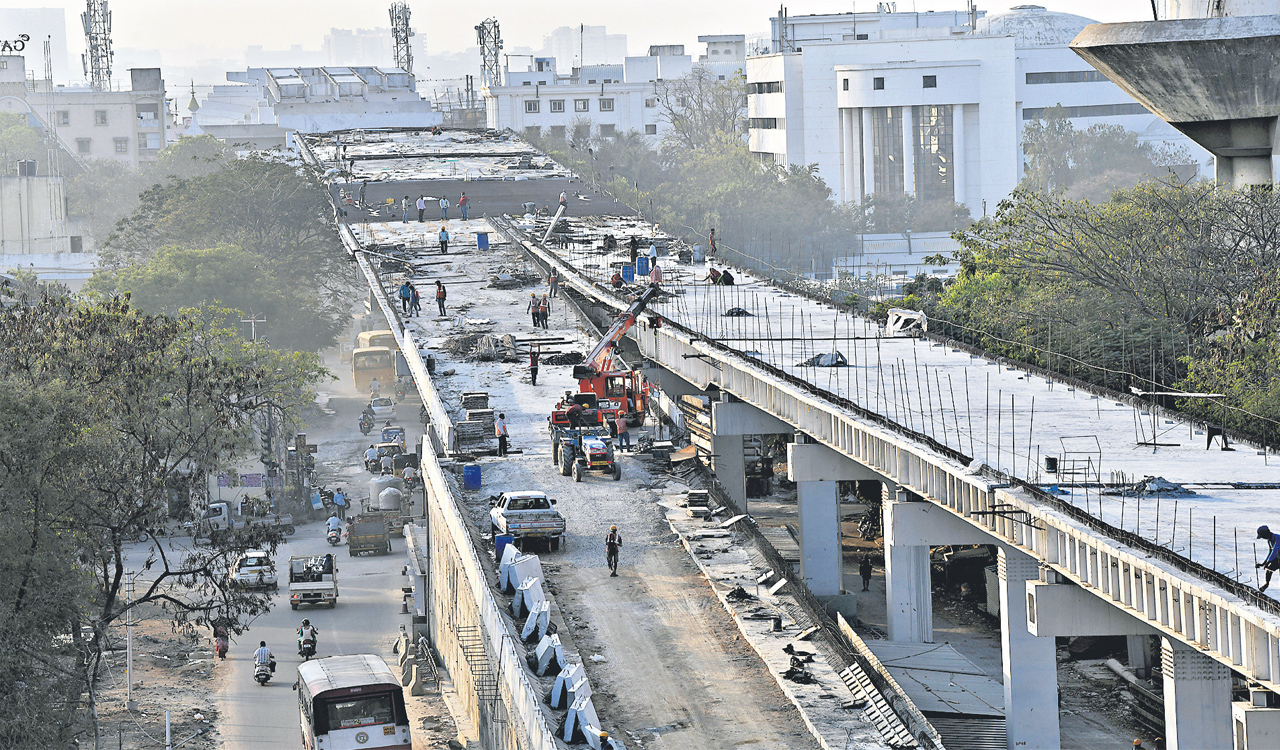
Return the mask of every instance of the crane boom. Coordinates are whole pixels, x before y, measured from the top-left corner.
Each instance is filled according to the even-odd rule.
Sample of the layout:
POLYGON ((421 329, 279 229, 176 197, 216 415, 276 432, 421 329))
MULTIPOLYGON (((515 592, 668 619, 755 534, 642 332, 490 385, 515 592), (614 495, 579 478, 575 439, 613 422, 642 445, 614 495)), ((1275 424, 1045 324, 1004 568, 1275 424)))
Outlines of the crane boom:
POLYGON ((605 365, 614 345, 627 333, 650 302, 659 292, 658 286, 650 286, 644 290, 616 320, 589 354, 582 365, 575 367, 574 377, 586 377, 578 373, 588 370, 598 374, 606 369, 605 365))

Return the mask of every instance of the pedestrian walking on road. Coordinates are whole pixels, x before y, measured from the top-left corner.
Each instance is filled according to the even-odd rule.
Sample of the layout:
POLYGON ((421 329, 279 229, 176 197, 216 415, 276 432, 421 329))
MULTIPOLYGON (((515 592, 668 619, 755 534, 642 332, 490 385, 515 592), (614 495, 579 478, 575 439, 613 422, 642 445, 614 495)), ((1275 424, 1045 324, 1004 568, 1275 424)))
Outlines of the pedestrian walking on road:
POLYGON ((469 219, 468 214, 469 200, 464 191, 457 202, 457 206, 461 214, 462 220, 466 221, 469 219))
POLYGON ((407 280, 399 288, 398 295, 402 305, 402 313, 407 315, 410 311, 412 295, 412 286, 407 280))
POLYGON ((447 197, 442 196, 439 201, 439 204, 441 212, 441 221, 448 221, 448 210, 451 204, 447 197))
POLYGON ((446 228, 442 223, 438 236, 440 246, 441 254, 447 254, 448 244, 450 237, 446 228))
POLYGON ((410 199, 408 195, 405 195, 401 203, 403 213, 402 218, 402 223, 407 223, 409 219, 410 199))
POLYGON ((425 219, 425 212, 427 204, 425 197, 426 196, 420 195, 415 204, 418 214, 418 222, 423 223, 425 219))
POLYGON ((864 554, 859 566, 859 572, 861 576, 863 584, 862 591, 869 591, 869 586, 872 578, 873 568, 869 554, 864 554))
POLYGON ((548 328, 548 324, 550 311, 550 302, 547 294, 544 294, 539 303, 539 315, 541 326, 544 330, 548 328))
POLYGON ((550 292, 550 296, 554 298, 558 296, 559 278, 557 270, 552 268, 548 277, 550 292))
POLYGON ((530 351, 530 362, 529 367, 531 380, 531 384, 535 386, 537 385, 537 379, 539 368, 539 364, 540 354, 536 348, 530 351))
POLYGON ((606 553, 606 562, 611 571, 611 577, 616 577, 620 548, 622 544, 622 537, 615 524, 611 528, 605 539, 606 553))
POLYGON ((495 435, 498 441, 497 455, 504 458, 507 454, 508 438, 508 429, 505 420, 505 414, 500 412, 495 423, 495 435))
POLYGON ((445 304, 447 292, 445 287, 440 280, 435 281, 436 287, 435 294, 440 316, 443 317, 446 315, 445 308, 445 304))
POLYGON ((419 291, 415 286, 411 284, 411 290, 410 317, 421 317, 420 295, 419 291))
POLYGON ((365 203, 367 184, 368 184, 367 180, 361 182, 358 197, 358 203, 363 207, 365 203))
POLYGON ((527 306, 527 312, 531 315, 531 319, 534 327, 538 329, 540 322, 540 304, 536 296, 536 293, 531 293, 529 302, 527 306))

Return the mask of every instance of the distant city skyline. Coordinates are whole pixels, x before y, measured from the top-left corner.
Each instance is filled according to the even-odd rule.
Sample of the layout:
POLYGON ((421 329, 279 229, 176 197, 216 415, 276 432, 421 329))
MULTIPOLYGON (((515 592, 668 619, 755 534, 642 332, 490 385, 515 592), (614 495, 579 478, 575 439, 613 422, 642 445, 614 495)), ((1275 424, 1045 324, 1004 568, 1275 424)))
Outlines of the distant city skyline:
MULTIPOLYGON (((230 61, 242 62, 252 45, 266 50, 319 49, 330 30, 387 27, 389 0, 197 0, 177 3, 154 0, 108 0, 113 16, 113 39, 117 77, 129 67, 157 65, 177 69, 193 69, 230 61)), ((428 55, 449 55, 475 46, 473 26, 490 16, 498 18, 507 48, 541 49, 544 37, 559 27, 582 24, 608 27, 609 34, 625 34, 631 54, 642 54, 652 44, 684 44, 690 53, 696 54, 699 34, 739 33, 748 35, 768 31, 770 17, 778 12, 777 0, 711 0, 695 4, 666 0, 621 4, 567 0, 551 7, 503 0, 476 6, 411 2, 412 22, 418 34, 415 47, 424 47, 428 55)), ((1147 20, 1150 14, 1149 1, 1047 0, 1040 3, 1052 10, 1082 15, 1104 22, 1147 20)), ((75 79, 84 45, 79 16, 85 6, 83 0, 0 0, 0 8, 64 8, 69 71, 75 79)), ((876 10, 876 1, 812 0, 788 5, 788 12, 795 15, 876 10)), ((898 0, 899 12, 964 9, 964 0, 898 0)), ((1006 0, 989 4, 979 3, 979 10, 997 12, 1026 1, 1006 0)), ((0 36, 30 33, 21 29, 5 29, 0 36)), ((420 77, 433 77, 424 69, 420 77)))

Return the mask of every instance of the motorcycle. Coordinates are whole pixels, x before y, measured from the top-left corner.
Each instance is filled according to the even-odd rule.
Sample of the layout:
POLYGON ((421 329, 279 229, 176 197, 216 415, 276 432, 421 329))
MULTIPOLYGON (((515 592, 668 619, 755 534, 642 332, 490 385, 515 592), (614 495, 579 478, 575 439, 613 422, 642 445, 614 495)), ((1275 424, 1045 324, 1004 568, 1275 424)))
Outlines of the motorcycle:
POLYGON ((316 653, 316 644, 314 640, 310 638, 304 638, 300 644, 299 653, 304 659, 304 661, 309 661, 316 653))
POLYGON ((381 474, 381 463, 380 459, 366 459, 365 464, 366 470, 373 474, 381 474))
POLYGON ((362 416, 359 422, 359 428, 362 434, 366 435, 370 433, 374 425, 373 420, 366 416, 362 416))
POLYGON ((260 663, 256 665, 254 675, 254 680, 264 687, 271 679, 274 671, 275 661, 267 663, 260 663))
POLYGON ((338 546, 341 541, 341 532, 335 529, 328 531, 326 539, 331 546, 338 546))
POLYGON ((395 390, 395 397, 397 402, 405 400, 407 391, 406 386, 402 381, 398 381, 395 390))

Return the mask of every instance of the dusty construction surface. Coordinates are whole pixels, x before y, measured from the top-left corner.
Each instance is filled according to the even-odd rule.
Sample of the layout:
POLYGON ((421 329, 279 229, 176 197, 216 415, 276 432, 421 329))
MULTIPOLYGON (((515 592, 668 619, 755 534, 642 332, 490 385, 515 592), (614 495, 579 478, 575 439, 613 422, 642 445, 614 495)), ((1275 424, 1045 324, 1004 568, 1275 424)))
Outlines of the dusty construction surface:
MULTIPOLYGON (((640 460, 625 456, 620 483, 594 473, 577 484, 552 468, 545 418, 560 392, 575 388, 568 366, 542 365, 538 387, 529 383, 527 362, 481 362, 442 352, 449 339, 473 335, 480 330, 529 336, 535 333, 523 306, 530 292, 545 293, 546 285, 502 291, 461 283, 450 290, 450 313, 462 305, 466 317, 412 319, 440 358, 437 381, 447 405, 456 411, 462 391, 483 390, 490 392, 490 407, 506 414, 513 449, 525 451, 504 459, 482 457, 484 489, 465 494, 472 519, 487 532, 487 496, 508 489, 540 488, 557 499, 568 524, 567 546, 562 552, 541 554, 549 590, 555 595, 588 674, 601 720, 632 748, 727 748, 746 745, 769 750, 817 748, 797 713, 746 643, 664 521, 640 460), (625 535, 618 578, 610 578, 603 557, 603 537, 612 523, 625 535)), ((463 272, 478 280, 500 271, 512 273, 527 269, 527 262, 504 246, 488 254, 458 258, 450 267, 434 266, 431 272, 455 278, 463 272)), ((559 351, 585 351, 589 342, 576 332, 576 322, 560 300, 554 302, 549 330, 537 335, 571 337, 574 343, 555 347, 559 351)), ((418 276, 414 282, 429 289, 432 276, 418 276)))

